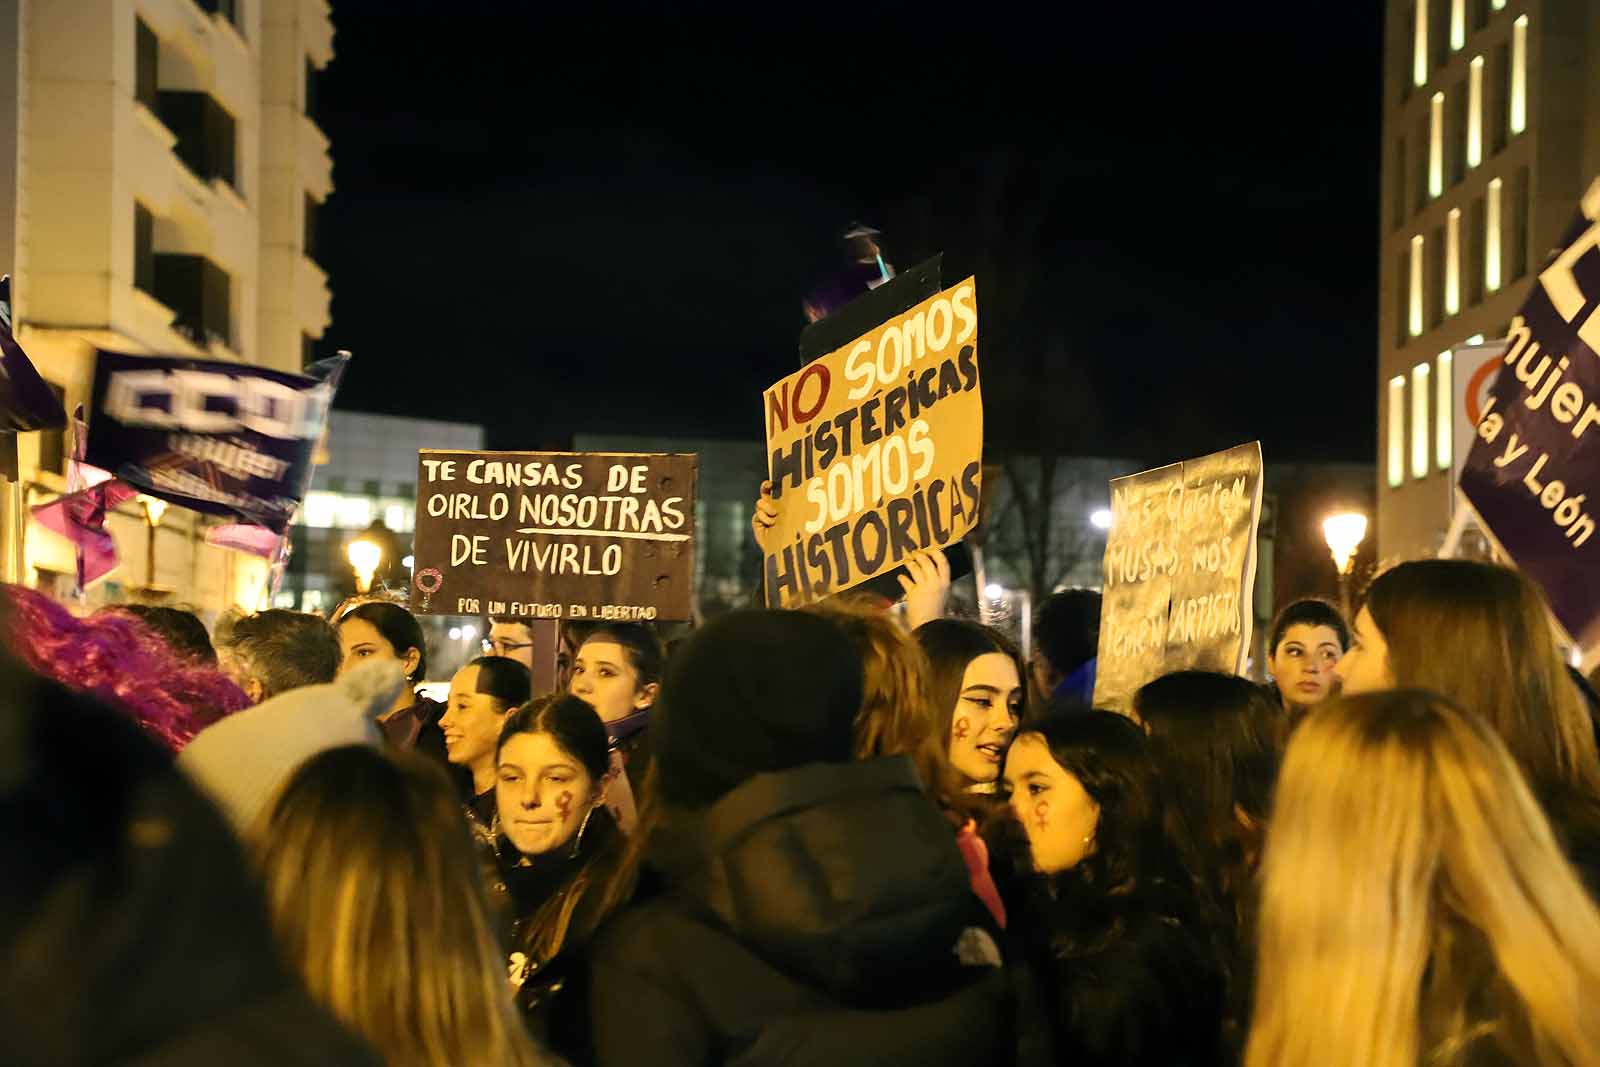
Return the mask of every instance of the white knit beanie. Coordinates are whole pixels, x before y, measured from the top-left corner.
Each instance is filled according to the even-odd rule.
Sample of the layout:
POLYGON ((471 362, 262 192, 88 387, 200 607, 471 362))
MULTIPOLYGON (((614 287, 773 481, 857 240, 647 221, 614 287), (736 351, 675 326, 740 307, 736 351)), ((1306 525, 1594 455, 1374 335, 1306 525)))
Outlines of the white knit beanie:
POLYGON ((382 744, 382 736, 375 719, 391 708, 405 682, 399 665, 392 662, 374 662, 357 667, 328 684, 298 688, 231 715, 204 729, 178 754, 178 766, 218 804, 237 832, 245 833, 281 784, 307 759, 323 751, 348 744, 382 744))

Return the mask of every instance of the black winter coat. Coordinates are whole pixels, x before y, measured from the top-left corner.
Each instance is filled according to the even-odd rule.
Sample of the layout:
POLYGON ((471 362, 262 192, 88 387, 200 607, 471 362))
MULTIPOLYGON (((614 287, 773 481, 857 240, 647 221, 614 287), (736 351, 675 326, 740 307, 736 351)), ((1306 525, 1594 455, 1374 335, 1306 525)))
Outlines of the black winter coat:
POLYGON ((1211 938, 1178 908, 1167 908, 1147 897, 1124 900, 1051 900, 1043 879, 1035 877, 1021 914, 1015 914, 1009 930, 1022 963, 1024 1067, 1216 1067, 1228 1059, 1221 1030, 1226 1003, 1224 972, 1211 938), (1070 927, 1070 934, 1064 946, 1061 935, 1070 927))
POLYGON ((1014 1043, 1009 985, 947 821, 923 793, 909 760, 892 759, 845 765, 817 764, 749 780, 702 814, 666 819, 650 851, 663 885, 658 895, 616 918, 602 933, 591 957, 591 1012, 598 1067, 737 1065, 976 1065, 1012 1063, 1014 1043))

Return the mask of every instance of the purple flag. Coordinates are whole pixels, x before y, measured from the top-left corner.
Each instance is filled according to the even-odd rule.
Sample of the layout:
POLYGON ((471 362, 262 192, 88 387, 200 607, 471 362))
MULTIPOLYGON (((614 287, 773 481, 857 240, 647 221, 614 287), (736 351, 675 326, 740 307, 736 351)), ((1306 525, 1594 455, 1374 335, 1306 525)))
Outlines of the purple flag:
POLYGON ((266 527, 245 523, 236 523, 212 527, 205 533, 205 543, 212 546, 243 552, 270 560, 276 557, 281 536, 266 527))
POLYGON ((182 357, 130 355, 103 351, 97 355, 93 393, 93 423, 85 458, 146 493, 191 509, 284 532, 312 479, 312 458, 348 353, 312 367, 305 374, 291 374, 253 366, 182 357))
POLYGON ((0 432, 20 432, 63 429, 66 425, 66 413, 61 403, 37 371, 13 335, 9 276, 0 277, 0 432))
POLYGON ((137 496, 137 489, 113 479, 109 473, 82 462, 86 437, 83 409, 80 404, 73 414, 71 454, 68 470, 68 493, 52 502, 32 508, 33 518, 42 525, 74 542, 77 567, 77 586, 80 594, 90 584, 117 566, 119 558, 114 540, 104 527, 106 512, 137 496))
POLYGON ((1460 475, 1459 486, 1494 537, 1519 568, 1541 586, 1557 619, 1581 648, 1600 648, 1600 453, 1600 184, 1598 180, 1584 197, 1581 207, 1509 328, 1502 364, 1460 475))

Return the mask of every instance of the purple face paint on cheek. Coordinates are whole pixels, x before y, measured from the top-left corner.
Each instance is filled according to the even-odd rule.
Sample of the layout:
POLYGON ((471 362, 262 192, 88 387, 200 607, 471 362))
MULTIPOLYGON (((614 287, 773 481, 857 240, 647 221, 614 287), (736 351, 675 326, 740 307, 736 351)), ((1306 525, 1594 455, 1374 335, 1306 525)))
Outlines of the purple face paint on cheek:
POLYGON ((558 814, 563 821, 565 821, 570 818, 572 806, 572 793, 568 791, 559 793, 555 800, 555 807, 558 814))
POLYGON ((1035 806, 1033 812, 1037 828, 1042 831, 1048 829, 1049 805, 1047 801, 1039 801, 1035 806))
POLYGON ((961 716, 956 719, 954 723, 952 736, 954 740, 960 741, 966 739, 970 733, 970 722, 967 717, 961 716))

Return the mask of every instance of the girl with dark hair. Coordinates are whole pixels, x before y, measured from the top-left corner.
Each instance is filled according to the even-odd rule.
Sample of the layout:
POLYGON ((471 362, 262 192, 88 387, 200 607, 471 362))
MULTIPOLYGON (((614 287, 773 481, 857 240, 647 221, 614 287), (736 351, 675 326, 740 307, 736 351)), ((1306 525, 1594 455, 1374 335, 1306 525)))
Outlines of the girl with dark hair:
POLYGON ((1212 1065, 1221 1062, 1222 969, 1190 882, 1163 822, 1159 772, 1144 735, 1129 719, 1109 712, 1091 711, 1061 716, 1019 734, 1008 755, 1004 775, 1015 817, 1026 833, 1032 871, 1022 913, 1013 912, 1012 927, 1039 1005, 1024 1015, 1023 1046, 1035 1053, 1047 1046, 1049 1063, 1130 1066, 1212 1065))
POLYGON ((996 793, 1007 748, 1023 714, 1025 673, 1019 651, 999 631, 964 620, 938 618, 916 629, 915 636, 930 664, 930 689, 939 718, 940 740, 967 794, 991 795, 996 793))
POLYGON ((1322 599, 1306 598, 1292 602, 1280 611, 1271 629, 1267 652, 1270 671, 1284 709, 1296 721, 1307 711, 1335 695, 1337 687, 1335 667, 1350 645, 1349 627, 1336 607, 1322 599))
POLYGON ((520 663, 503 657, 485 656, 472 660, 453 675, 445 711, 439 721, 450 763, 468 772, 459 783, 471 792, 464 798, 474 830, 481 839, 489 837, 495 809, 496 747, 509 710, 528 701, 531 682, 530 672, 520 663))
POLYGON ((342 652, 340 674, 371 660, 392 660, 399 663, 407 682, 390 710, 377 721, 387 740, 399 748, 417 747, 426 726, 436 726, 443 709, 438 703, 419 696, 415 688, 426 676, 427 663, 426 644, 420 625, 411 613, 398 605, 377 600, 354 606, 336 618, 335 625, 342 652))
POLYGON ((511 900, 513 923, 510 977, 535 1032, 575 1062, 588 1062, 590 1044, 585 975, 578 962, 589 939, 624 894, 618 884, 626 841, 604 803, 611 777, 608 734, 592 706, 569 695, 540 698, 514 711, 506 721, 496 748, 496 830, 501 870, 511 900))
POLYGON ((637 821, 637 802, 652 759, 647 730, 665 662, 665 650, 656 632, 647 625, 638 623, 604 623, 586 634, 573 659, 568 691, 594 707, 609 737, 612 767, 626 775, 619 774, 607 800, 615 819, 624 832, 631 832, 637 821))
POLYGON ((1199 671, 1172 672, 1144 686, 1134 697, 1134 710, 1151 738, 1151 747, 1167 789, 1183 801, 1164 807, 1165 826, 1207 905, 1206 915, 1217 937, 1218 954, 1228 966, 1229 1008, 1224 1025, 1231 1045, 1241 1047, 1248 1016, 1252 965, 1251 936, 1255 911, 1254 886, 1278 763, 1281 708, 1266 689, 1236 675, 1199 671))

